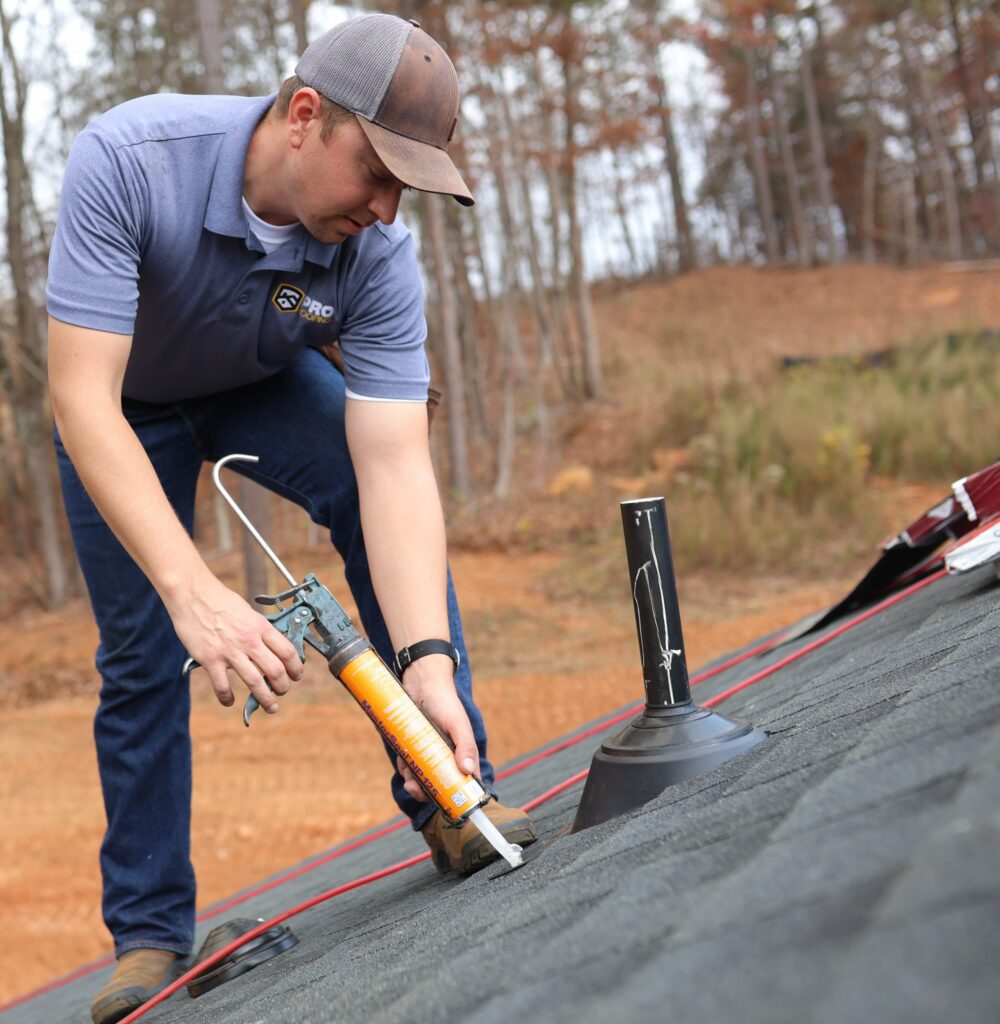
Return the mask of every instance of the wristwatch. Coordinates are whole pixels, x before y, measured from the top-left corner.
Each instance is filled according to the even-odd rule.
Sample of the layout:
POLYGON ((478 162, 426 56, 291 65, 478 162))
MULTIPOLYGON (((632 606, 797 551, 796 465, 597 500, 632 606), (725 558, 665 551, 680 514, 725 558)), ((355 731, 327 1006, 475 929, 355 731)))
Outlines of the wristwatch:
POLYGON ((450 657, 454 665, 454 671, 457 672, 461 662, 461 655, 455 646, 448 641, 437 639, 430 639, 415 643, 403 648, 395 654, 392 665, 393 670, 397 677, 401 679, 406 668, 415 661, 430 654, 445 654, 450 657))

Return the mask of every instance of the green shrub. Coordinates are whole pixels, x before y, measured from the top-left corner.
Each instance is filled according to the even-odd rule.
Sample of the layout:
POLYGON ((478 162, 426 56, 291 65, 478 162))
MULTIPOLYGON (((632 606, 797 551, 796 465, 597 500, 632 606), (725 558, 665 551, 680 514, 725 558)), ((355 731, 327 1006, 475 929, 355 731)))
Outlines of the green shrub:
POLYGON ((693 394, 690 385, 671 390, 655 442, 674 447, 686 444, 692 454, 687 468, 673 478, 669 499, 677 511, 670 516, 680 562, 693 566, 723 566, 736 559, 763 564, 780 560, 792 567, 807 550, 850 530, 868 545, 884 534, 870 483, 873 474, 905 481, 942 481, 959 477, 1000 458, 1000 354, 987 346, 968 341, 959 344, 931 343, 901 351, 891 365, 866 368, 846 360, 799 367, 746 385, 733 382, 715 393, 693 394))

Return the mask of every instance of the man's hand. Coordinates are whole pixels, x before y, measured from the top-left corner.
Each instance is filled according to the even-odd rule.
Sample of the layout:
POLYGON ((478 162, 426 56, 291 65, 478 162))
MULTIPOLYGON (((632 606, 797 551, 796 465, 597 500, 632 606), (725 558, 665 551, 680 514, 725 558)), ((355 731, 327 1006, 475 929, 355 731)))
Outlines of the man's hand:
MULTIPOLYGON (((433 724, 437 726, 453 744, 455 759, 460 771, 479 777, 479 756, 471 725, 465 710, 458 697, 453 680, 453 663, 446 655, 428 655, 408 667, 403 678, 404 689, 433 724)), ((414 775, 401 759, 397 757, 397 767, 404 780, 404 788, 409 795, 424 803, 428 798, 414 775)))
POLYGON ((303 673, 302 663, 292 643, 263 616, 213 576, 207 575, 198 581, 185 600, 171 600, 167 607, 178 636, 190 655, 207 671, 217 698, 224 707, 233 706, 235 699, 226 670, 235 672, 267 713, 274 714, 279 710, 276 695, 286 694, 292 682, 300 679, 303 673))

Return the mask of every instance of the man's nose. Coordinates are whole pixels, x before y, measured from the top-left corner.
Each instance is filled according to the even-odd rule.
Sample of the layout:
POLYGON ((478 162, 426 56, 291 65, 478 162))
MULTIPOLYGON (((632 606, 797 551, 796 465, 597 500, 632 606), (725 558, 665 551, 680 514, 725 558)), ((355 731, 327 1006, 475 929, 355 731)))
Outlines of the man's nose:
POLYGON ((404 185, 400 182, 394 181, 385 185, 376 192, 369 205, 369 209, 383 224, 390 224, 395 221, 404 185))

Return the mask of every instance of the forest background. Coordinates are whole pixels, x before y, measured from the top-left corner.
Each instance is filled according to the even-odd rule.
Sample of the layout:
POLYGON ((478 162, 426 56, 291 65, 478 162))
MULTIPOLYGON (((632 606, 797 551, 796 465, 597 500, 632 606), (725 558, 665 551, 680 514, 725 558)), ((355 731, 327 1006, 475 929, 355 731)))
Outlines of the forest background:
MULTIPOLYGON (((401 216, 416 235, 426 284, 430 358, 445 399, 432 438, 466 624, 498 762, 636 696, 634 644, 615 501, 652 493, 667 494, 691 666, 838 597, 882 540, 946 493, 950 481, 997 459, 1000 418, 1000 5, 994 0, 736 3, 731 0, 480 2, 385 1, 378 9, 418 19, 452 54, 463 86, 463 118, 452 152, 479 200, 473 211, 421 193, 407 197, 401 216)), ((0 317, 0 800, 0 894, 10 915, 12 956, 0 971, 0 999, 107 949, 97 904, 96 852, 102 821, 88 730, 98 685, 93 666, 94 631, 60 507, 45 383, 44 281, 62 168, 75 135, 93 116, 126 99, 154 91, 268 93, 291 71, 298 52, 336 19, 367 9, 300 0, 0 0, 0 105, 4 182, 0 317)), ((202 693, 193 711, 197 758, 194 847, 204 904, 393 813, 383 791, 362 801, 345 779, 377 774, 379 753, 360 718, 316 675, 299 695, 311 715, 275 727, 268 781, 249 802, 235 785, 252 749, 202 693)), ((215 571, 247 595, 275 589, 274 575, 209 486, 201 488, 196 539, 215 571)), ((300 511, 240 484, 239 499, 290 566, 338 576, 324 539, 300 511)))

